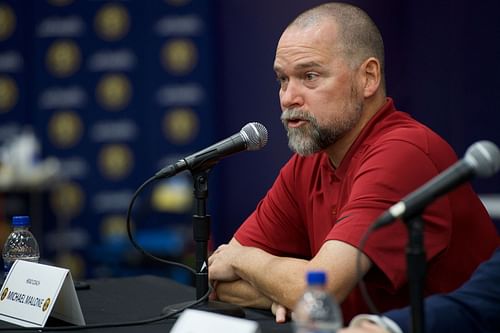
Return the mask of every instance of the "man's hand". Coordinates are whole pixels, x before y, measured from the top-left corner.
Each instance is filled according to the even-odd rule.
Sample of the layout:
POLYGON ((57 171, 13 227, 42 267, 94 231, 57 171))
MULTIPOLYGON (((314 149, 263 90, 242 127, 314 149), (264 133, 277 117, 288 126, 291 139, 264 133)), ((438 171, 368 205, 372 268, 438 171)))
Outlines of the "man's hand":
MULTIPOLYGON (((288 257, 277 256, 255 247, 242 246, 234 237, 229 244, 220 246, 209 259, 209 279, 227 283, 236 282, 240 280, 246 281, 248 286, 270 301, 268 308, 275 302, 289 309, 293 308, 303 293, 306 285, 305 280, 306 272, 310 270, 324 270, 329 276, 327 288, 341 303, 356 284, 357 278, 356 256, 360 252, 353 246, 343 242, 332 240, 325 242, 315 257, 310 260, 288 257)), ((371 268, 371 261, 362 253, 362 273, 363 275, 371 268)), ((234 295, 238 301, 243 295, 236 289, 231 288, 230 293, 226 293, 221 290, 222 294, 231 295, 229 302, 234 302, 234 295)), ((219 289, 217 293, 220 299, 219 289)))
POLYGON ((242 251, 243 247, 235 242, 233 243, 220 245, 213 254, 209 257, 208 261, 209 269, 209 279, 213 281, 213 280, 229 282, 237 280, 240 278, 236 273, 232 265, 234 261, 238 256, 242 255, 242 251))
POLYGON ((250 307, 262 309, 271 309, 272 301, 263 295, 246 281, 241 279, 231 282, 217 282, 216 293, 217 299, 221 301, 246 307, 250 307))

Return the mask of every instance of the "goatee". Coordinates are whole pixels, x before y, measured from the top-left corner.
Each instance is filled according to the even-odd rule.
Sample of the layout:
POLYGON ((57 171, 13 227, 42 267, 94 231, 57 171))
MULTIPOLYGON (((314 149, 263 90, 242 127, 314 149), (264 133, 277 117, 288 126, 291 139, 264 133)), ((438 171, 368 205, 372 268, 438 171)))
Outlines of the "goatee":
POLYGON ((300 155, 305 156, 311 155, 327 148, 333 144, 341 137, 356 125, 360 118, 363 105, 359 102, 350 113, 344 113, 344 118, 330 121, 326 126, 321 126, 318 122, 316 118, 309 113, 296 108, 283 111, 281 118, 283 125, 287 131, 288 141, 288 145, 290 149, 300 155), (291 120, 298 121, 304 121, 305 123, 298 127, 289 127, 287 123, 291 120))

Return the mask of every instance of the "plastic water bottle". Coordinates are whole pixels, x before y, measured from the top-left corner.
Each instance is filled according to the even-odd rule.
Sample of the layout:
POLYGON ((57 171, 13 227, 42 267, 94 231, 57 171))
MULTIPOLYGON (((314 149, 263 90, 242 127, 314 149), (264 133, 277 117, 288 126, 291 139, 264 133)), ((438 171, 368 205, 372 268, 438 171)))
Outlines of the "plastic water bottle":
POLYGON ((8 237, 5 243, 2 254, 4 265, 4 278, 6 277, 13 263, 18 259, 34 262, 38 262, 40 257, 39 246, 34 236, 29 229, 30 225, 30 216, 14 216, 12 219, 12 224, 13 230, 8 237))
POLYGON ((338 305, 334 299, 326 290, 326 273, 322 271, 312 271, 307 273, 307 289, 295 307, 293 316, 294 324, 294 332, 299 333, 333 333, 342 328, 343 324, 342 314, 338 305))

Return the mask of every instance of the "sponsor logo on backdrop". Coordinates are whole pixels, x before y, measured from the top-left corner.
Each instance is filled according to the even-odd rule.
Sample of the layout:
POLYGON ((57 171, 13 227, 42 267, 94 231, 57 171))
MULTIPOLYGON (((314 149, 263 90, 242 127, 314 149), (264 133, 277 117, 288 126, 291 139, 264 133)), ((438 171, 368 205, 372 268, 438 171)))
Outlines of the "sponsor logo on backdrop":
POLYGON ((129 188, 127 189, 101 191, 97 192, 93 195, 92 200, 91 207, 96 214, 107 214, 111 212, 124 212, 127 210, 130 200, 136 190, 129 188))
POLYGON ((95 17, 94 24, 95 30, 98 36, 104 40, 109 41, 116 41, 121 39, 129 32, 130 20, 127 9, 121 5, 117 4, 107 4, 99 9, 95 17))
POLYGON ((0 4, 0 41, 6 40, 11 36, 14 31, 16 27, 16 17, 11 7, 6 4, 0 4))
POLYGON ((67 78, 80 69, 81 57, 80 50, 76 43, 71 40, 58 40, 52 43, 47 52, 46 57, 46 64, 48 72, 56 77, 63 78, 67 78))
POLYGON ((200 105, 204 102, 206 98, 206 94, 203 86, 197 83, 188 83, 184 84, 166 85, 158 87, 155 98, 158 105, 166 107, 172 106, 183 105, 190 105, 195 106, 200 105))
POLYGON ((94 123, 89 130, 89 139, 93 142, 101 143, 110 142, 125 142, 123 141, 132 142, 137 140, 139 134, 139 130, 137 122, 132 119, 124 118, 126 119, 116 119, 99 121, 94 123))
POLYGON ((59 17, 60 16, 48 17, 40 22, 36 29, 36 35, 41 38, 62 37, 79 37, 84 35, 86 27, 85 23, 81 17, 74 15, 69 16, 59 17))
POLYGON ((123 48, 125 49, 113 50, 100 50, 89 56, 88 61, 88 69, 93 72, 106 71, 128 71, 133 70, 135 66, 137 61, 137 57, 135 53, 131 49, 123 48))
POLYGON ((18 98, 18 89, 16 83, 13 79, 6 75, 0 75, 0 114, 5 113, 9 111, 16 105, 18 98))
POLYGON ((154 26, 154 31, 159 35, 164 37, 177 36, 177 37, 184 36, 198 36, 204 33, 205 25, 202 19, 199 15, 191 14, 186 15, 173 15, 165 16, 158 20, 154 26))
POLYGON ((98 157, 98 163, 99 169, 105 178, 116 181, 124 178, 129 175, 134 162, 132 150, 128 146, 121 144, 110 144, 102 147, 98 157))
POLYGON ((164 117, 162 129, 165 137, 170 141, 176 144, 187 144, 193 141, 196 136, 197 136, 199 128, 199 120, 197 114, 192 109, 186 108, 178 108, 167 111, 164 117))
POLYGON ((186 177, 175 177, 170 179, 164 180, 154 185, 151 197, 151 205, 156 211, 174 213, 185 213, 191 211, 193 201, 192 196, 192 187, 191 180, 186 177))
POLYGON ((84 156, 78 155, 74 155, 76 156, 62 157, 59 158, 60 166, 60 173, 61 178, 66 179, 84 179, 88 176, 89 172, 89 164, 84 156))
POLYGON ((111 111, 119 111, 128 105, 132 92, 131 84, 126 76, 122 74, 110 74, 103 76, 97 85, 96 92, 96 97, 99 104, 105 109, 111 111))
POLYGON ((78 114, 72 111, 62 111, 54 114, 50 120, 48 126, 48 131, 49 137, 54 146, 65 149, 70 148, 79 143, 82 136, 83 128, 82 122, 78 114))
POLYGON ((85 198, 84 193, 80 185, 74 182, 65 182, 60 184, 51 192, 50 203, 55 214, 59 216, 63 220, 68 220, 80 214, 83 208, 85 198))
POLYGON ((38 102, 38 106, 42 109, 52 109, 83 108, 86 106, 88 98, 86 91, 80 86, 67 86, 63 87, 50 87, 40 92, 38 102))
POLYGON ((20 72, 23 70, 24 64, 23 56, 19 52, 15 51, 6 51, 8 52, 4 52, 0 53, 0 72, 8 72, 13 73, 20 72))
POLYGON ((178 75, 184 75, 190 73, 196 65, 198 60, 198 52, 194 43, 187 39, 175 39, 166 42, 162 48, 161 53, 161 61, 165 69, 170 73, 178 75))
POLYGON ((100 229, 101 239, 105 240, 109 243, 114 243, 121 242, 128 239, 127 232, 126 224, 126 220, 125 216, 121 215, 110 215, 103 218, 100 225, 100 229))
POLYGON ((44 234, 45 249, 49 252, 56 251, 54 252, 59 252, 59 255, 63 255, 70 252, 70 250, 88 250, 92 243, 91 235, 92 229, 88 227, 94 223, 93 219, 89 220, 88 216, 86 213, 83 220, 81 219, 82 223, 78 223, 80 219, 78 218, 73 219, 57 216, 57 228, 48 230, 44 234))

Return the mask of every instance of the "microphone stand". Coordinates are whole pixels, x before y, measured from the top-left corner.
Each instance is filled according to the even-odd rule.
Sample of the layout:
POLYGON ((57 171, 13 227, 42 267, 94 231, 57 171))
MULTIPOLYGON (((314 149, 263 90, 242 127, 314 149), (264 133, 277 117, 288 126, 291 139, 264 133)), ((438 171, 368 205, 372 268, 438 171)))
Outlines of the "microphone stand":
MULTIPOLYGON (((207 215, 206 208, 206 202, 208 195, 208 174, 210 170, 192 171, 194 185, 194 195, 196 199, 196 209, 193 215, 193 237, 195 241, 195 264, 196 276, 195 280, 196 292, 196 300, 200 299, 209 291, 208 270, 208 241, 210 237, 210 224, 211 220, 210 215, 207 215)), ((212 300, 208 300, 192 307, 195 309, 238 317, 245 317, 245 313, 241 307, 231 304, 212 300)), ((187 306, 191 301, 165 307, 162 312, 168 314, 187 306)))
POLYGON ((421 216, 418 214, 413 217, 408 218, 404 220, 408 228, 409 239, 406 250, 407 264, 407 270, 410 292, 410 298, 412 325, 411 333, 425 333, 425 317, 423 297, 424 291, 423 293, 426 270, 426 255, 423 241, 424 237, 423 230, 424 226, 424 222, 421 216))

